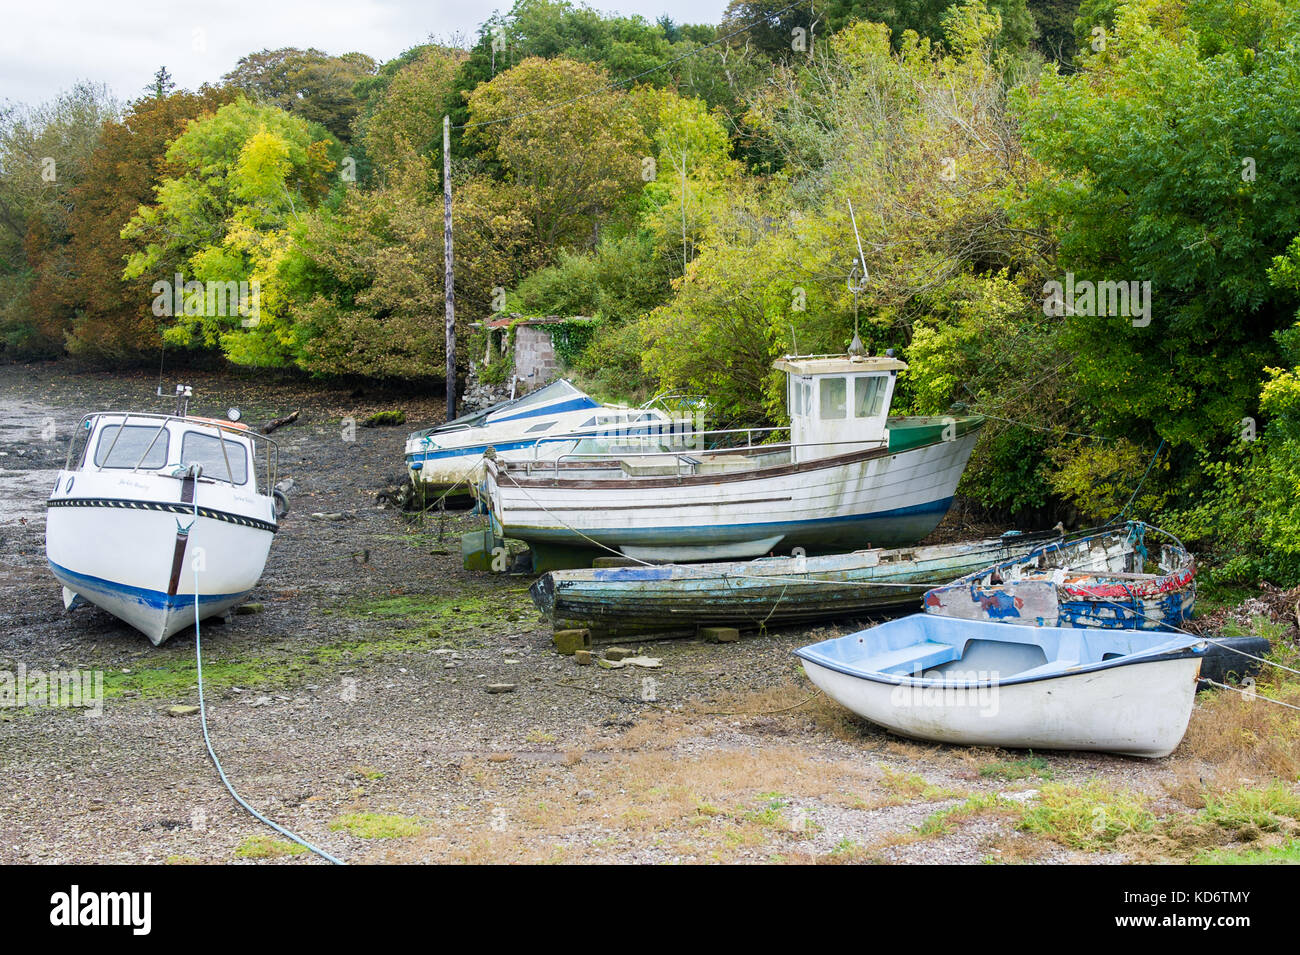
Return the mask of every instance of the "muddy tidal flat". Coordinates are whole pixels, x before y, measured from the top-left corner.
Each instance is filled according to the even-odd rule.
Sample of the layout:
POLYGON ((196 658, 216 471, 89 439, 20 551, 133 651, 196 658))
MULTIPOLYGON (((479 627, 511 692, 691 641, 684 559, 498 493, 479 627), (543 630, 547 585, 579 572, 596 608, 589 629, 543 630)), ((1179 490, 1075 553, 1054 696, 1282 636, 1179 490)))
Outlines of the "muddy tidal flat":
MULTIPOLYGON (((466 572, 461 566, 459 535, 482 525, 470 514, 416 517, 376 504, 376 494, 401 480, 407 431, 442 420, 441 395, 379 392, 204 373, 184 376, 195 390, 194 414, 220 416, 233 404, 254 427, 299 410, 298 421, 277 431, 291 505, 248 611, 203 627, 205 683, 212 740, 232 782, 253 806, 335 855, 351 862, 1122 862, 1153 858, 1147 843, 1062 838, 1029 815, 1045 792, 1122 792, 1156 820, 1201 813, 1184 783, 1207 776, 1206 708, 1199 705, 1187 743, 1169 759, 1151 761, 1091 754, 1032 754, 921 745, 893 737, 817 696, 790 651, 855 626, 747 633, 738 645, 679 640, 621 644, 662 662, 658 669, 585 667, 553 651, 550 630, 527 598, 528 577, 466 572), (359 428, 345 441, 343 420, 400 407, 406 426, 359 428), (489 684, 512 684, 513 692, 488 693, 489 684)), ((85 670, 103 675, 102 712, 39 706, 0 707, 0 863, 160 863, 317 864, 321 860, 277 836, 238 807, 223 788, 205 752, 198 715, 172 715, 198 702, 192 629, 157 647, 97 607, 65 612, 44 556, 44 503, 81 415, 104 409, 169 410, 153 396, 156 377, 79 372, 55 365, 0 366, 0 672, 85 670)))

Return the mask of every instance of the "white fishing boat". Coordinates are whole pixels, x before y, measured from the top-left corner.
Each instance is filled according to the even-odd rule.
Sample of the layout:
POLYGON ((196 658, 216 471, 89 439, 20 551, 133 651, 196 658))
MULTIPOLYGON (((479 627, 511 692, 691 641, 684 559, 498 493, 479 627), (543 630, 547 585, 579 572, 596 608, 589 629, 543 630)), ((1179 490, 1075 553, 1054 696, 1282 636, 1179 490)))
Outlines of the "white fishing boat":
POLYGON ((1021 748, 1104 751, 1144 757, 1165 757, 1177 747, 1187 729, 1206 644, 1191 635, 1116 629, 1037 627, 916 614, 796 650, 810 679, 832 699, 861 716, 902 736, 947 743, 1021 748))
POLYGON ((176 414, 101 412, 83 417, 47 504, 46 552, 51 570, 62 585, 65 608, 70 609, 83 601, 96 605, 141 631, 156 645, 195 622, 195 599, 200 619, 220 615, 245 599, 260 579, 280 517, 288 510, 283 495, 273 487, 278 451, 273 442, 237 423, 187 415, 189 388, 179 389, 176 414))
POLYGON ((704 432, 693 437, 705 448, 561 454, 552 460, 487 460, 480 495, 488 504, 494 536, 527 542, 534 554, 534 570, 583 565, 583 557, 614 551, 639 560, 672 562, 753 558, 774 552, 830 553, 914 543, 925 537, 946 514, 984 419, 978 416, 889 417, 897 374, 908 366, 888 354, 876 357, 807 356, 782 358, 774 365, 788 376, 790 427, 704 432))
POLYGON ((596 439, 614 440, 624 435, 650 436, 674 432, 674 422, 670 415, 658 408, 630 408, 600 404, 563 378, 527 394, 476 413, 409 435, 405 448, 406 463, 413 483, 430 493, 445 493, 462 486, 464 496, 471 496, 473 487, 481 478, 485 453, 490 447, 501 460, 521 460, 526 457, 547 461, 580 448, 581 442, 596 439))

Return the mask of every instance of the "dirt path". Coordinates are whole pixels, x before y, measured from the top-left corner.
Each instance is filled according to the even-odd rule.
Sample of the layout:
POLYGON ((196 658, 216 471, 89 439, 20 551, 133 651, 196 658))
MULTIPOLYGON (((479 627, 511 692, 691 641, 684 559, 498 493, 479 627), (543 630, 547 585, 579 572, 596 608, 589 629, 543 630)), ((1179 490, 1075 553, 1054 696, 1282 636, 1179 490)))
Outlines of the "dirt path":
MULTIPOLYGON (((264 609, 203 630, 212 735, 227 771, 246 798, 277 820, 348 860, 781 861, 1117 861, 1116 852, 1082 854, 1019 828, 1018 794, 1045 784, 1101 779, 1168 803, 1167 789, 1196 766, 1190 756, 1155 762, 1075 754, 1044 757, 920 746, 896 740, 811 694, 789 651, 833 631, 792 630, 748 637, 736 646, 676 640, 641 645, 664 665, 655 671, 604 670, 555 655, 521 577, 474 575, 461 570, 458 535, 477 525, 468 515, 413 525, 400 514, 375 506, 375 493, 400 477, 406 428, 357 428, 354 442, 344 440, 341 420, 399 406, 415 428, 441 420, 438 396, 364 394, 196 373, 194 413, 215 415, 236 404, 253 425, 301 408, 300 421, 280 431, 284 473, 294 479, 291 508, 253 601, 264 609), (488 694, 488 683, 515 683, 513 693, 488 694)), ((205 756, 197 717, 167 716, 170 705, 197 703, 192 630, 158 648, 94 607, 65 614, 43 557, 44 500, 79 416, 103 408, 155 408, 149 376, 74 374, 60 366, 0 367, 0 671, 102 670, 106 697, 102 715, 48 708, 0 709, 0 862, 228 862, 267 856, 286 862, 316 861, 311 855, 289 853, 231 801, 205 756)))

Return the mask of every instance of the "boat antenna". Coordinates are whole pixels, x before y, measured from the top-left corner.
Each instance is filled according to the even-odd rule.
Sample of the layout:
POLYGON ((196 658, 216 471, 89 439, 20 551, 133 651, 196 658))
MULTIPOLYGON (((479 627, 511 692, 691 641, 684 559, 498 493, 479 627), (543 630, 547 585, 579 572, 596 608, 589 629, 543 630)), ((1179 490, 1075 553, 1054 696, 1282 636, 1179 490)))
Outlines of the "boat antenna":
POLYGON ((851 357, 861 357, 865 350, 859 334, 859 294, 866 289, 869 279, 869 274, 852 204, 850 199, 848 204, 859 255, 855 261, 847 279, 847 287, 854 297, 854 335, 847 352, 851 357))

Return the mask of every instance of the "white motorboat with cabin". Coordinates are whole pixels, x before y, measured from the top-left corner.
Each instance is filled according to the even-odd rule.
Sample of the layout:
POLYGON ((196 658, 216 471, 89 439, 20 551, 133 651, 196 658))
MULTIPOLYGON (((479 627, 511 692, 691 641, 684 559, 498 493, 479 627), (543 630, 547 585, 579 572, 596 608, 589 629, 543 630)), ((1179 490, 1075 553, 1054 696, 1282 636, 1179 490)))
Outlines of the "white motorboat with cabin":
POLYGON ((908 366, 888 353, 883 356, 787 356, 774 365, 788 376, 789 438, 781 440, 783 429, 763 428, 693 434, 695 447, 565 453, 551 459, 487 460, 480 495, 488 503, 493 536, 525 541, 532 551, 534 571, 589 565, 592 557, 612 552, 640 560, 660 562, 743 559, 800 548, 811 554, 911 544, 924 538, 946 514, 983 422, 981 416, 889 417, 897 375, 908 366))
POLYGON ((273 486, 279 456, 275 443, 236 422, 190 416, 187 411, 190 388, 179 388, 175 414, 102 411, 83 417, 47 503, 46 553, 51 570, 63 587, 64 605, 69 609, 83 601, 96 605, 141 631, 156 645, 196 621, 196 601, 199 619, 223 614, 246 598, 260 579, 279 520, 288 509, 282 493, 273 486))

